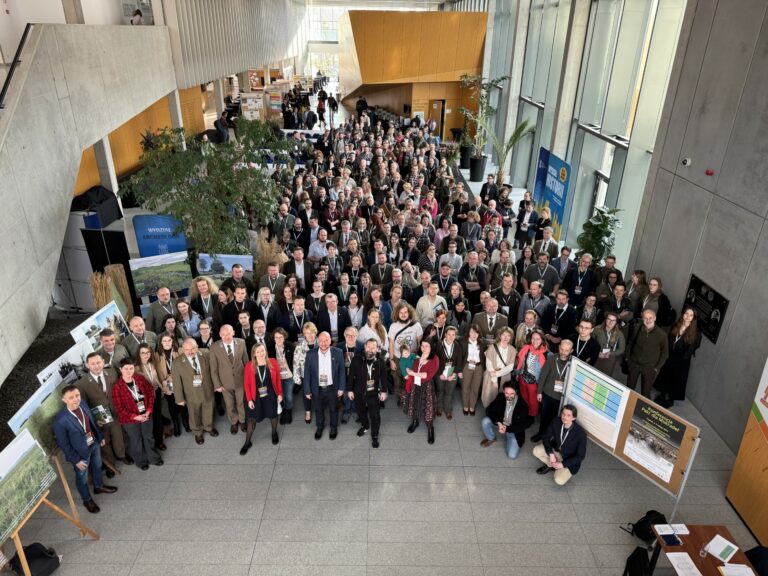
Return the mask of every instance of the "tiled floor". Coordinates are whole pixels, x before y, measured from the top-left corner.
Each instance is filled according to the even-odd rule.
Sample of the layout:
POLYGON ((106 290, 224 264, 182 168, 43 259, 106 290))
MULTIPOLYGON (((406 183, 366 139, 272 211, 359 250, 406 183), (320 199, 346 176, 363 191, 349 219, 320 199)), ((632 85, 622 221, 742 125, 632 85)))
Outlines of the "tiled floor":
MULTIPOLYGON (((355 424, 342 425, 337 440, 313 440, 314 426, 306 426, 298 407, 293 425, 281 427, 281 444, 272 447, 267 424, 257 430, 253 449, 243 458, 238 454, 244 435, 231 436, 224 421, 219 421, 220 436, 198 447, 190 434, 169 441, 164 466, 146 471, 124 466, 123 475, 111 482, 120 487, 116 494, 97 497, 103 511, 97 515, 82 514, 85 521, 102 535, 99 542, 80 537, 74 527, 42 510, 24 530, 24 542, 41 541, 64 555, 60 576, 182 575, 186 576, 287 575, 381 576, 410 575, 469 576, 502 573, 517 576, 615 576, 621 574, 625 559, 637 542, 617 526, 640 517, 649 507, 670 513, 673 499, 591 443, 583 470, 565 487, 555 487, 551 476, 538 476, 529 441, 516 461, 507 460, 500 442, 488 449, 480 448, 480 420, 457 413, 453 422, 438 419, 435 445, 428 446, 424 424, 412 435, 406 434, 407 420, 391 399, 384 413, 380 449, 370 449, 370 437, 357 438, 355 424)), ((703 442, 676 519, 682 522, 727 524, 741 547, 752 547, 755 542, 723 497, 734 456, 691 407, 682 404, 678 413, 703 426, 703 442)), ((657 574, 670 573, 663 559, 657 574)))

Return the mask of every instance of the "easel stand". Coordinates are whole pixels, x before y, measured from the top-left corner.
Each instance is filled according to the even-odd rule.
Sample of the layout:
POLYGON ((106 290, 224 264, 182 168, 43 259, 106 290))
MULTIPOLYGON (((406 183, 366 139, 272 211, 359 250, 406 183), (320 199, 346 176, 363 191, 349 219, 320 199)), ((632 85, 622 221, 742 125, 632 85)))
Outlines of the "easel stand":
POLYGON ((71 513, 67 512, 49 500, 50 490, 44 492, 10 535, 15 545, 25 576, 32 576, 29 567, 23 548, 20 536, 21 531, 32 516, 43 504, 50 508, 60 516, 70 522, 79 529, 81 536, 88 535, 95 540, 100 539, 99 534, 89 528, 81 522, 78 511, 72 496, 70 488, 62 467, 58 451, 51 456, 58 475, 63 485, 71 513))

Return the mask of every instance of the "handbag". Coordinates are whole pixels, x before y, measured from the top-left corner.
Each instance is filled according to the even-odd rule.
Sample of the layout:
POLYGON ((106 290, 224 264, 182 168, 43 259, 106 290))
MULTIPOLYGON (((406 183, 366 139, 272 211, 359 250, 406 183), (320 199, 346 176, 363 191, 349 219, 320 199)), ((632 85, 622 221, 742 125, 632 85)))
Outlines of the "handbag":
MULTIPOLYGON (((32 576, 48 576, 58 569, 61 560, 53 548, 49 548, 40 543, 33 543, 23 547, 24 554, 32 576)), ((18 574, 24 574, 24 572, 18 552, 10 561, 11 568, 18 574)))

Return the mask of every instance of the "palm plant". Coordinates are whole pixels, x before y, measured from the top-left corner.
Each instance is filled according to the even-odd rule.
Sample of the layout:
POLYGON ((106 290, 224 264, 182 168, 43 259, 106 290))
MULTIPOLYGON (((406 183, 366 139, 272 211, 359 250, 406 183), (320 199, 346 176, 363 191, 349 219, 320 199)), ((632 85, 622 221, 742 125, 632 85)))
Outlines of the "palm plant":
POLYGON ((500 186, 505 182, 507 158, 519 141, 526 136, 535 132, 536 127, 528 125, 529 121, 526 119, 516 127, 514 131, 506 141, 502 141, 498 138, 487 119, 483 119, 478 122, 488 135, 497 157, 498 169, 496 183, 500 186))

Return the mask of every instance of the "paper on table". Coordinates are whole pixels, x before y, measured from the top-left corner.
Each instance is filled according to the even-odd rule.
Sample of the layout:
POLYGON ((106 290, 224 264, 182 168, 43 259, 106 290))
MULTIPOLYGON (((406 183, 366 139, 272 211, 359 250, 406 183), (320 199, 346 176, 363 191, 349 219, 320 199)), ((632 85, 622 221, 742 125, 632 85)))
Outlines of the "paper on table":
POLYGON ((668 524, 658 524, 654 526, 656 531, 660 535, 667 535, 676 534, 672 526, 668 524))
POLYGON ((703 576, 694 563, 691 557, 686 552, 676 552, 674 553, 667 553, 667 557, 678 575, 681 576, 703 576))
POLYGON ((715 535, 711 541, 706 546, 707 552, 727 564, 733 556, 738 550, 737 546, 719 535, 715 535))
POLYGON ((733 564, 729 564, 718 568, 723 576, 755 576, 754 571, 749 567, 745 565, 733 564))
POLYGON ((686 525, 684 524, 672 524, 671 526, 675 533, 675 534, 680 535, 687 535, 690 533, 686 525))

